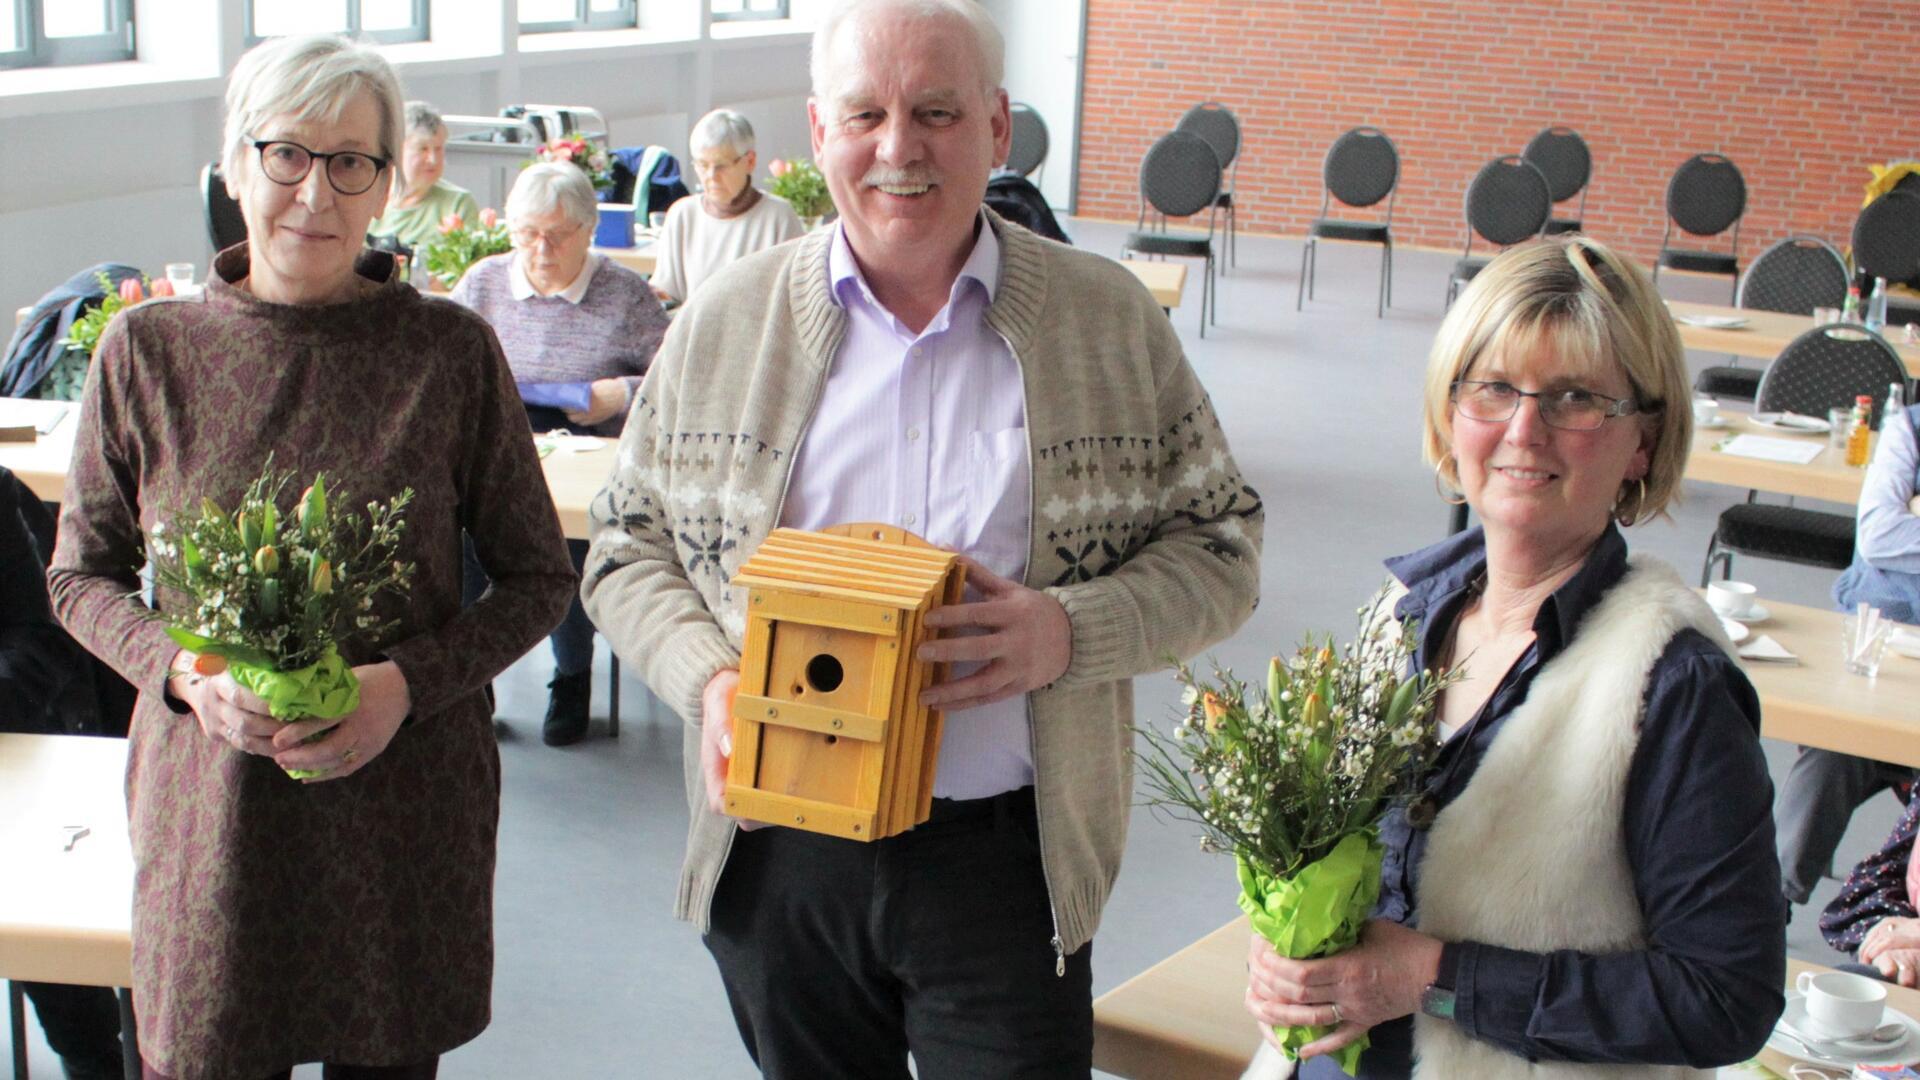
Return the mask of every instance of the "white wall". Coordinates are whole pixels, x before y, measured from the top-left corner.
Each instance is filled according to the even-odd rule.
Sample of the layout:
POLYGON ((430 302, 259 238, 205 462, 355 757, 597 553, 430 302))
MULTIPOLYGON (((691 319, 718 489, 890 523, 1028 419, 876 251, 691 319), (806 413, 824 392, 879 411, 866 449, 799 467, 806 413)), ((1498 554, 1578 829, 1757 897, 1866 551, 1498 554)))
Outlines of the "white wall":
MULTIPOLYGON (((151 61, 58 71, 0 72, 0 284, 0 312, 12 313, 79 270, 101 261, 125 261, 157 276, 166 261, 192 260, 203 276, 211 253, 196 182, 201 166, 218 154, 224 77, 241 52, 238 0, 141 0, 135 17, 153 21, 141 40, 165 55, 151 61)), ((497 0, 434 0, 437 54, 417 45, 391 49, 411 96, 432 101, 445 112, 490 115, 512 102, 577 103, 596 107, 608 118, 613 145, 664 144, 687 164, 686 134, 692 120, 722 104, 745 112, 756 125, 761 158, 806 156, 807 36, 803 27, 762 24, 720 41, 686 25, 684 0, 671 0, 677 22, 662 29, 570 36, 595 47, 568 52, 518 48, 497 0)), ((491 167, 467 162, 450 165, 448 178, 484 196, 495 187, 491 167)))
POLYGON ((1050 205, 1058 211, 1071 210, 1077 141, 1081 60, 1080 53, 1086 0, 981 0, 984 7, 992 14, 1006 39, 1006 86, 1013 101, 1026 103, 1036 110, 1049 129, 1050 149, 1043 169, 1033 176, 1050 205))

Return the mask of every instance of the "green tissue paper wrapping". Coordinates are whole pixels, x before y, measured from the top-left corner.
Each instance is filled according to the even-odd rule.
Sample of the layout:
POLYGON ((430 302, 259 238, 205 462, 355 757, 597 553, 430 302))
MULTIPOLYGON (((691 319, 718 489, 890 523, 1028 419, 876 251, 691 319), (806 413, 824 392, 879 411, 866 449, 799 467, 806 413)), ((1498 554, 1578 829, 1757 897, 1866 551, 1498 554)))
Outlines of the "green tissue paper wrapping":
MULTIPOLYGON (((1285 958, 1304 959, 1330 956, 1354 946, 1378 898, 1384 849, 1372 830, 1347 835, 1323 858, 1284 878, 1266 874, 1236 854, 1236 864, 1242 889, 1238 901, 1254 928, 1285 958)), ((1299 1050, 1334 1030, 1330 1026, 1275 1027, 1275 1035, 1288 1060, 1297 1060, 1299 1050)), ((1356 1075, 1361 1052, 1371 1043, 1364 1037, 1333 1055, 1348 1076, 1356 1075)))
MULTIPOLYGON (((359 706, 360 694, 358 679, 335 650, 330 646, 317 663, 290 671, 280 671, 269 665, 235 659, 229 660, 229 669, 235 681, 265 700, 274 718, 289 722, 306 719, 335 719, 354 711, 359 706)), ((324 770, 288 769, 286 774, 295 779, 306 779, 324 775, 324 770)))

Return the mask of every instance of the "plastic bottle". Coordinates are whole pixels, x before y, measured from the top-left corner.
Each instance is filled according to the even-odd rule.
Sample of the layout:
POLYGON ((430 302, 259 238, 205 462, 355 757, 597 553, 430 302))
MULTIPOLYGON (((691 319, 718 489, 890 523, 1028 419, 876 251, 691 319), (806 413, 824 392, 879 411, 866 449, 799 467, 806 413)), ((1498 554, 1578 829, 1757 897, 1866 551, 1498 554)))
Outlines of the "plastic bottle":
POLYGON ((1859 287, 1856 283, 1849 285, 1848 293, 1842 310, 1841 319, 1842 323, 1858 323, 1861 319, 1861 296, 1859 287))
POLYGON ((1846 465, 1853 467, 1866 467, 1870 458, 1870 440, 1872 428, 1872 403, 1870 395, 1858 395, 1855 401, 1846 451, 1846 465))
POLYGON ((1882 432, 1897 423, 1902 424, 1906 422, 1904 415, 1905 409, 1905 395, 1903 383, 1891 383, 1888 397, 1882 413, 1882 432))
POLYGON ((1884 277, 1875 277, 1873 288, 1867 302, 1865 321, 1866 328, 1879 333, 1885 325, 1887 309, 1887 283, 1884 277))

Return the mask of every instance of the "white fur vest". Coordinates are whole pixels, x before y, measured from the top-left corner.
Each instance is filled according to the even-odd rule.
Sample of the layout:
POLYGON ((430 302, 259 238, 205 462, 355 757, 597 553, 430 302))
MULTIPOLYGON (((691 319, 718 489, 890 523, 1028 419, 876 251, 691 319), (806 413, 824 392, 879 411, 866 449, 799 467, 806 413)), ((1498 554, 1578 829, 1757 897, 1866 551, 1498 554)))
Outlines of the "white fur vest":
MULTIPOLYGON (((1707 606, 1663 562, 1635 557, 1628 572, 1581 621, 1572 642, 1539 672, 1524 703, 1506 720, 1464 792, 1441 812, 1432 829, 1419 877, 1419 929, 1446 940, 1473 941, 1536 952, 1572 949, 1601 954, 1641 949, 1646 936, 1622 837, 1623 798, 1652 667, 1677 633, 1691 627, 1731 652, 1723 630, 1707 606)), ((1712 1075, 1684 1067, 1531 1063, 1491 1044, 1469 1038, 1450 1022, 1418 1015, 1415 1028, 1416 1077, 1421 1080, 1641 1077, 1674 1080, 1712 1075)))

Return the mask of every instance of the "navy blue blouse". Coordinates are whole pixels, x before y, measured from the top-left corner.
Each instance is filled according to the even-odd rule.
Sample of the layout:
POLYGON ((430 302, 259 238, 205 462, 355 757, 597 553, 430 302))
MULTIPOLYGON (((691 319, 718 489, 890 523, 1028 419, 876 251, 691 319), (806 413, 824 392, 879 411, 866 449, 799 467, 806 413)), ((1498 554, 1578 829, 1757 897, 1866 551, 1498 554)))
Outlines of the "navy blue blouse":
MULTIPOLYGON (((1623 835, 1649 941, 1641 951, 1604 955, 1567 950, 1539 954, 1471 941, 1446 944, 1439 981, 1456 992, 1456 1022, 1464 1032, 1527 1059, 1715 1067, 1746 1060, 1759 1050, 1784 1006, 1786 902, 1780 890, 1768 769, 1758 741, 1760 708, 1754 691, 1733 659, 1691 628, 1673 637, 1649 675, 1643 723, 1625 788, 1623 835)), ((1426 788, 1443 808, 1463 791, 1509 716, 1524 702, 1535 675, 1567 646, 1583 617, 1627 572, 1627 544, 1611 524, 1580 569, 1543 603, 1534 623, 1535 638, 1472 722, 1443 748, 1426 788)), ((1409 591, 1396 613, 1419 620, 1422 636, 1417 663, 1428 668, 1485 563, 1484 538, 1477 528, 1386 564, 1409 591)), ((1386 852, 1377 916, 1417 927, 1419 876, 1428 834, 1410 827, 1403 810, 1393 810, 1380 829, 1386 852)), ((1369 1080, 1411 1076, 1411 1017, 1376 1025, 1358 1075, 1369 1080)), ((1329 1058, 1318 1058, 1301 1069, 1302 1080, 1328 1080, 1342 1075, 1329 1058)))

